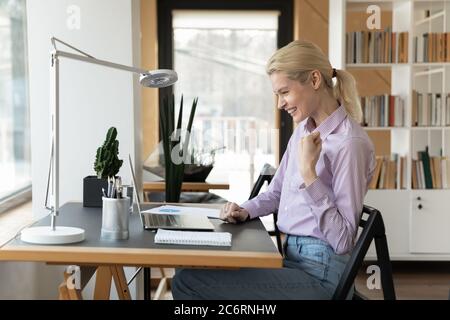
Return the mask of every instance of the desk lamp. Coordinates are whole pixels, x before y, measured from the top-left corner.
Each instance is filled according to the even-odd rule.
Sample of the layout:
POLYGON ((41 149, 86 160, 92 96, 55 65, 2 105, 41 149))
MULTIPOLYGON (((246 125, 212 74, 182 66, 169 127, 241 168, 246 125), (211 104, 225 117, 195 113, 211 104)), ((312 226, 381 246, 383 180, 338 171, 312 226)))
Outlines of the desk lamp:
POLYGON ((97 59, 86 53, 52 36, 51 41, 53 48, 51 55, 51 68, 50 72, 52 81, 50 94, 52 107, 51 121, 52 127, 52 135, 50 163, 48 175, 46 196, 45 199, 45 208, 50 211, 51 219, 50 226, 43 226, 31 227, 24 229, 21 233, 21 240, 28 243, 45 244, 63 244, 79 242, 84 240, 85 234, 83 229, 71 227, 56 226, 56 218, 59 213, 59 57, 105 66, 111 68, 118 69, 140 74, 140 84, 145 87, 160 88, 173 85, 178 79, 176 71, 165 69, 150 71, 97 59), (77 52, 78 54, 58 50, 56 47, 56 41, 77 52), (52 205, 48 206, 48 200, 50 181, 51 179, 52 205))

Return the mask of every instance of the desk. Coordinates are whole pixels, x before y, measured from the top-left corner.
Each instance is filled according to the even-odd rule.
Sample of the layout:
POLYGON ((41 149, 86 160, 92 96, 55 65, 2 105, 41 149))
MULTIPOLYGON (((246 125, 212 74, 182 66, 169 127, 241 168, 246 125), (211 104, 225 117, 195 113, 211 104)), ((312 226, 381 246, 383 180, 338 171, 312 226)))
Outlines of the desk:
MULTIPOLYGON (((138 214, 130 215, 129 234, 129 240, 105 240, 100 237, 101 223, 101 208, 84 208, 81 203, 72 202, 64 205, 60 208, 59 225, 63 225, 83 228, 86 233, 86 240, 80 243, 67 245, 35 245, 24 243, 18 237, 13 239, 0 249, 0 261, 28 261, 67 265, 93 266, 97 268, 97 284, 102 285, 98 280, 100 270, 106 271, 102 267, 113 267, 111 272, 107 270, 110 288, 111 282, 111 275, 115 280, 124 277, 122 266, 165 267, 235 268, 249 267, 260 268, 282 268, 282 258, 259 219, 252 220, 244 224, 236 225, 228 224, 216 219, 211 219, 216 231, 232 233, 232 247, 183 246, 179 245, 160 245, 154 243, 155 232, 143 230, 138 214)), ((148 297, 150 279, 144 274, 144 284, 146 297, 148 297)), ((37 225, 49 225, 50 218, 46 217, 35 224, 37 225)), ((143 209, 148 209, 161 204, 143 204, 143 209)), ((96 286, 96 293, 105 290, 96 286)), ((198 203, 189 205, 202 207, 198 203)))
MULTIPOLYGON (((218 183, 196 182, 182 182, 181 192, 207 192, 211 189, 221 189, 225 190, 229 189, 229 184, 225 183, 218 183)), ((154 182, 144 182, 143 190, 149 192, 161 192, 165 191, 165 181, 156 181, 154 182)))

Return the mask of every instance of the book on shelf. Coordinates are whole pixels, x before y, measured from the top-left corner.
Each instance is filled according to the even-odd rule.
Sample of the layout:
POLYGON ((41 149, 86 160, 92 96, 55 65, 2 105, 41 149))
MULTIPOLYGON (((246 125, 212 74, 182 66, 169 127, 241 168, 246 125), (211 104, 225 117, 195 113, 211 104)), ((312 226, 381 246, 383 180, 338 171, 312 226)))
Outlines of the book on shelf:
POLYGON ((418 63, 429 62, 450 62, 450 32, 446 32, 444 33, 424 33, 420 36, 416 36, 413 38, 414 56, 414 62, 418 63))
POLYGON ((362 125, 368 127, 399 127, 404 126, 405 108, 405 101, 401 97, 385 94, 385 95, 361 97, 361 105, 363 112, 363 121, 362 125))
POLYGON ((417 152, 417 159, 412 159, 412 182, 412 189, 446 189, 450 187, 450 158, 443 156, 429 156, 428 146, 425 150, 417 152))
POLYGON ((450 126, 450 93, 445 94, 443 93, 420 93, 414 90, 413 89, 412 98, 412 114, 411 122, 412 126, 450 126))
POLYGON ((346 63, 407 63, 408 57, 408 32, 392 32, 390 26, 383 31, 364 31, 346 32, 346 63))
POLYGON ((406 172, 406 158, 395 153, 390 156, 376 156, 376 164, 372 178, 369 184, 369 189, 405 189, 407 184, 405 170, 406 172))

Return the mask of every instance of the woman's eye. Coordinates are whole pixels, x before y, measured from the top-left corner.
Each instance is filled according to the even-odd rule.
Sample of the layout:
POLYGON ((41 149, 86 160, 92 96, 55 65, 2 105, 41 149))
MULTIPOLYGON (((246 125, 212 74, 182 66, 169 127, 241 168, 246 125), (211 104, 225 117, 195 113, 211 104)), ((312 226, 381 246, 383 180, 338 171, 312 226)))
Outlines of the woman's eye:
POLYGON ((286 92, 282 92, 281 95, 285 95, 289 93, 287 90, 286 92))

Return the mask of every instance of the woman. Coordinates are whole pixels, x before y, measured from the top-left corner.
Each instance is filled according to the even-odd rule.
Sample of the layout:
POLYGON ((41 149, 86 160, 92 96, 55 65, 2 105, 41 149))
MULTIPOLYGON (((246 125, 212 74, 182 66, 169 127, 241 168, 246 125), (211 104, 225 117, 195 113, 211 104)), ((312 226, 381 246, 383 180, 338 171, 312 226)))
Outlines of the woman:
POLYGON ((289 113, 298 125, 291 137, 280 165, 267 191, 239 206, 234 203, 226 203, 221 211, 221 218, 232 223, 241 222, 278 211, 278 228, 286 235, 284 265, 282 269, 198 270, 178 270, 173 280, 173 295, 175 299, 327 299, 331 298, 342 274, 355 240, 364 198, 375 167, 374 147, 360 124, 362 113, 354 78, 347 71, 334 69, 327 58, 317 46, 307 41, 294 41, 277 51, 268 61, 267 70, 274 92, 278 98, 278 108, 289 113), (337 78, 334 85, 332 78, 337 78))

